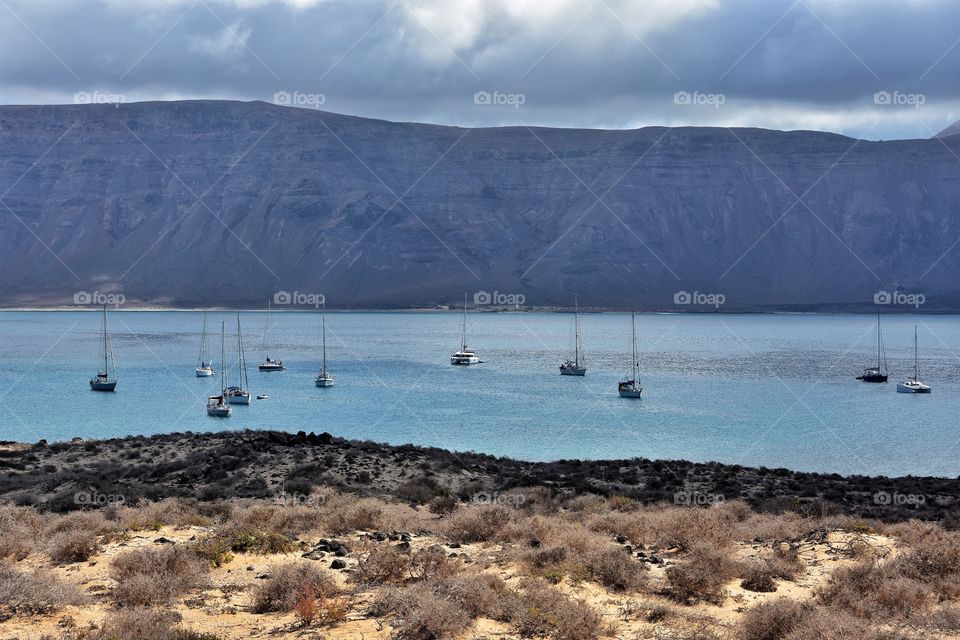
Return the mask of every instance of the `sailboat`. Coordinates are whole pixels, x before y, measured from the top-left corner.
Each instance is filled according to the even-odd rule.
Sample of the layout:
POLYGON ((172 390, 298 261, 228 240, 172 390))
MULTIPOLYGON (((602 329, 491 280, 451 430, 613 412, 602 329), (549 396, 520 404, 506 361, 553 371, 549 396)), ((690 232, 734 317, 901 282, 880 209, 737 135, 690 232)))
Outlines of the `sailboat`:
POLYGON ((218 396, 209 396, 206 408, 208 416, 217 417, 229 417, 232 413, 232 409, 227 398, 226 380, 225 339, 225 323, 222 322, 221 333, 221 372, 221 394, 218 396))
POLYGON ((203 312, 203 320, 200 347, 200 353, 198 359, 198 364, 195 371, 197 377, 209 377, 213 375, 212 362, 206 361, 207 337, 207 313, 203 312))
POLYGON ((102 357, 99 370, 96 376, 89 380, 90 388, 95 391, 105 391, 114 392, 117 384, 115 360, 110 340, 107 318, 107 314, 106 305, 103 305, 102 320, 102 357))
POLYGON ((865 368, 862 375, 857 377, 857 380, 874 383, 886 383, 888 380, 888 376, 884 349, 880 324, 880 316, 878 312, 877 321, 877 365, 865 368))
POLYGON ((898 393, 923 393, 927 394, 931 392, 931 387, 920 381, 919 376, 918 342, 917 333, 917 328, 915 324, 914 365, 914 376, 904 381, 898 383, 896 389, 898 393))
POLYGON ((625 398, 640 398, 643 390, 639 383, 639 365, 637 360, 636 343, 635 318, 635 314, 631 314, 632 336, 632 354, 631 379, 619 383, 618 388, 619 396, 625 398))
POLYGON ((321 322, 322 344, 322 367, 319 373, 315 379, 315 385, 318 387, 330 387, 334 385, 334 377, 330 375, 327 369, 327 358, 325 332, 325 302, 322 308, 321 322))
POLYGON ((582 341, 581 337, 578 307, 578 301, 575 296, 575 350, 574 359, 566 361, 559 366, 561 375, 576 376, 584 376, 586 371, 586 367, 583 361, 582 352, 582 341))
POLYGON ((451 364, 464 366, 478 364, 481 362, 475 351, 469 348, 467 344, 466 334, 467 328, 467 317, 466 313, 467 305, 467 297, 465 292, 464 299, 463 313, 460 332, 461 342, 460 349, 451 356, 451 364))
POLYGON ((268 300, 268 310, 261 351, 261 360, 258 368, 260 372, 281 371, 285 370, 282 360, 275 360, 268 355, 267 346, 268 335, 270 330, 271 308, 268 300))
POLYGON ((229 404, 239 404, 250 405, 252 395, 249 389, 249 384, 247 374, 246 365, 239 314, 237 316, 237 332, 236 337, 238 364, 238 385, 227 387, 226 391, 229 404))

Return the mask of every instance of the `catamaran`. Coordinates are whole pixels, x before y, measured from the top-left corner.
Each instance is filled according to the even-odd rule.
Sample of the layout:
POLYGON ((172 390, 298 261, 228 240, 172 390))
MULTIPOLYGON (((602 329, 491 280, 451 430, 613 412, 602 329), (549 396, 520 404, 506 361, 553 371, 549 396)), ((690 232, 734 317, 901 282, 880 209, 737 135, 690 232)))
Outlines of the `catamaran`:
POLYGON ((857 380, 874 383, 886 383, 888 380, 888 375, 884 348, 880 324, 880 316, 878 312, 877 321, 877 365, 865 368, 862 375, 857 377, 857 380))
POLYGON ((578 301, 575 296, 575 350, 574 359, 565 361, 560 367, 560 371, 561 375, 576 376, 584 376, 586 371, 586 367, 583 361, 582 350, 582 341, 581 337, 578 307, 578 301))
POLYGON ((919 376, 918 342, 917 333, 917 328, 915 324, 914 365, 914 376, 904 381, 898 383, 896 389, 898 393, 908 393, 927 394, 931 392, 931 387, 920 381, 919 376))
POLYGON ((322 307, 321 322, 322 344, 322 366, 320 371, 315 380, 316 387, 330 387, 334 385, 334 377, 327 371, 327 358, 325 332, 325 302, 322 307))
POLYGON ((246 365, 239 314, 237 316, 237 332, 236 337, 238 368, 238 385, 227 387, 226 391, 229 404, 237 404, 250 405, 252 395, 249 389, 249 384, 247 374, 246 365))
POLYGON ((217 417, 229 417, 232 413, 232 408, 228 400, 226 384, 225 335, 225 323, 222 321, 221 334, 221 394, 218 396, 209 396, 206 408, 208 416, 217 417))
POLYGON ((261 352, 261 360, 258 368, 260 372, 281 371, 285 370, 282 360, 278 360, 271 358, 268 354, 268 335, 270 330, 271 306, 268 300, 268 312, 263 337, 261 352))
POLYGON ((104 305, 102 314, 102 356, 99 370, 96 376, 89 380, 90 388, 95 391, 105 391, 114 392, 117 384, 115 360, 111 345, 108 326, 106 305, 104 305))
POLYGON ((460 332, 461 344, 460 349, 451 356, 451 364, 464 366, 478 364, 481 362, 475 351, 467 346, 467 340, 466 336, 467 330, 467 298, 465 293, 462 319, 460 332))
POLYGON ((198 363, 195 371, 196 377, 209 377, 213 375, 212 362, 207 362, 206 358, 207 340, 207 313, 203 312, 202 330, 198 363))
POLYGON ((639 365, 637 359, 636 344, 635 315, 631 313, 632 337, 632 356, 631 379, 619 383, 618 388, 619 396, 625 398, 640 398, 643 390, 639 383, 639 365))

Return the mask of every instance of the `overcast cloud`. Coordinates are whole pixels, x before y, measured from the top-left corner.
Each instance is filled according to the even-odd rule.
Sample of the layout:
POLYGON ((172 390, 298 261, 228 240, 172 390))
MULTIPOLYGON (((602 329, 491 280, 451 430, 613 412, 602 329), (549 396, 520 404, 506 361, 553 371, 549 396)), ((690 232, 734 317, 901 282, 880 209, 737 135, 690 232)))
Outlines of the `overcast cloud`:
POLYGON ((953 0, 529 0, 0 0, 0 104, 71 103, 75 101, 216 98, 278 100, 332 111, 380 118, 472 126, 511 124, 617 128, 691 124, 828 130, 873 139, 928 137, 960 118, 960 2, 953 0))

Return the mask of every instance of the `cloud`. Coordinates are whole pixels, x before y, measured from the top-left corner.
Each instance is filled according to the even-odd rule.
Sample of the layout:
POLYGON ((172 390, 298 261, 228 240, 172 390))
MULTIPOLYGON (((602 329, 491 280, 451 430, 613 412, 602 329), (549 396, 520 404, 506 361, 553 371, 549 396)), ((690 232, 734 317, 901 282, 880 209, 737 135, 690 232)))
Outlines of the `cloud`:
POLYGON ((190 50, 199 54, 209 56, 222 62, 238 62, 242 57, 248 41, 252 33, 252 29, 244 27, 239 19, 209 36, 189 36, 190 50))
POLYGON ((134 3, 106 0, 81 4, 62 0, 6 0, 10 10, 0 9, 0 100, 7 102, 69 102, 75 92, 99 90, 135 99, 173 96, 269 99, 279 91, 325 95, 324 109, 374 117, 462 125, 530 124, 575 127, 629 127, 661 124, 746 125, 824 129, 873 137, 926 137, 960 114, 960 32, 960 3, 948 0, 655 0, 362 0, 144 0, 134 3), (873 95, 880 91, 924 96, 922 106, 874 104, 873 95), (676 92, 724 96, 721 106, 675 104, 676 92), (476 92, 523 96, 522 103, 475 103, 476 92))

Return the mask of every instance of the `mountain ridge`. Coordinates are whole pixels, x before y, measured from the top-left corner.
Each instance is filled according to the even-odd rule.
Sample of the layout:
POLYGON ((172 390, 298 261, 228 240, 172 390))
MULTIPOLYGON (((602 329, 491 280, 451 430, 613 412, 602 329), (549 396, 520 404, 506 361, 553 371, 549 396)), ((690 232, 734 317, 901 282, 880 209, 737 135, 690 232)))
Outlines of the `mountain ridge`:
POLYGON ((171 306, 260 306, 279 291, 324 293, 332 307, 400 308, 455 303, 466 292, 520 293, 531 306, 567 306, 575 293, 586 306, 710 311, 710 305, 674 305, 677 292, 723 293, 725 310, 872 308, 876 291, 923 294, 928 309, 960 310, 960 290, 951 282, 960 264, 951 247, 960 237, 960 184, 955 165, 960 140, 864 141, 831 133, 744 128, 668 127, 610 130, 510 127, 466 128, 382 120, 254 102, 190 101, 122 104, 0 107, 0 266, 7 277, 0 285, 0 305, 15 306, 69 304, 78 291, 122 292, 128 301, 171 306))

